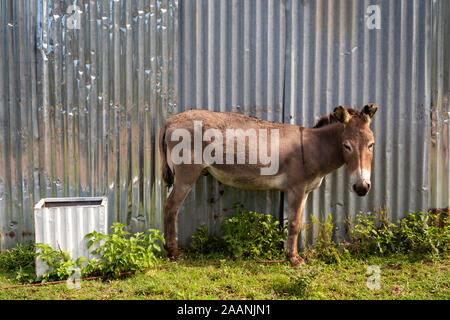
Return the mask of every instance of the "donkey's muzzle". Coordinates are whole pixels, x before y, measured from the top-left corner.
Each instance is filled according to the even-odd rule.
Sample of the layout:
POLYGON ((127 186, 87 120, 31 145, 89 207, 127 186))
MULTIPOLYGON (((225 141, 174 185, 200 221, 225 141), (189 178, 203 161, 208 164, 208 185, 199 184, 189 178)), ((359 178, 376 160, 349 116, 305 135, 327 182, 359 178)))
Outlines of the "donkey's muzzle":
POLYGON ((366 196, 370 190, 371 184, 367 182, 363 182, 359 183, 353 184, 353 189, 358 195, 359 196, 366 196))

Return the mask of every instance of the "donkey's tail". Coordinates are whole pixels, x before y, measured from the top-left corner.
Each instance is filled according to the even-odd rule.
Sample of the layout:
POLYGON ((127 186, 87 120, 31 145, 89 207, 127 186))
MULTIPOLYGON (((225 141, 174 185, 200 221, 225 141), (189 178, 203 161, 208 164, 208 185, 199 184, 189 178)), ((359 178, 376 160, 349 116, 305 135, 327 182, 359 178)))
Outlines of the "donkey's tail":
POLYGON ((167 126, 165 122, 160 131, 159 140, 159 145, 161 161, 161 165, 162 177, 166 184, 169 189, 173 184, 174 182, 174 174, 170 168, 167 161, 167 145, 165 139, 167 126))

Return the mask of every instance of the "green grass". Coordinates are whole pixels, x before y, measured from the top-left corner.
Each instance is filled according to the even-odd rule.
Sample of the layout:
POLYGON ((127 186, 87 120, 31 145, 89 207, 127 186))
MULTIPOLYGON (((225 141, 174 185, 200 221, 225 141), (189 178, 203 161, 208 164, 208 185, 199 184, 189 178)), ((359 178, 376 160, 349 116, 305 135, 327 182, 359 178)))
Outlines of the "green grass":
MULTIPOLYGON (((161 263, 162 269, 151 269, 146 272, 110 281, 95 280, 82 282, 80 289, 68 289, 65 284, 21 288, 4 290, 0 289, 0 300, 13 299, 172 299, 295 299, 450 299, 450 256, 429 260, 416 259, 403 255, 383 257, 370 257, 363 260, 353 259, 337 264, 328 264, 318 261, 312 261, 307 265, 294 270, 288 263, 272 264, 261 264, 251 261, 238 260, 236 261, 197 257, 175 262, 164 259, 161 263), (372 290, 367 287, 367 268, 373 265, 380 267, 380 288, 372 290)), ((11 276, 0 270, 0 288, 18 284, 7 279, 11 276)))

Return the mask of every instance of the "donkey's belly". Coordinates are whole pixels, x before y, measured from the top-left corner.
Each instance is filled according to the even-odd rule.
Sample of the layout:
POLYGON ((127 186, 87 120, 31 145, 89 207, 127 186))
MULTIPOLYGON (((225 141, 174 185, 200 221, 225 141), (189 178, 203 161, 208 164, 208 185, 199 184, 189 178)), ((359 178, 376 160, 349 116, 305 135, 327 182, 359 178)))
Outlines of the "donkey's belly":
POLYGON ((208 167, 207 169, 209 173, 222 183, 227 185, 241 189, 252 190, 271 190, 275 189, 280 190, 285 190, 287 182, 286 175, 287 174, 283 174, 271 176, 267 176, 258 174, 250 174, 242 172, 234 172, 231 170, 221 170, 215 167, 208 167))

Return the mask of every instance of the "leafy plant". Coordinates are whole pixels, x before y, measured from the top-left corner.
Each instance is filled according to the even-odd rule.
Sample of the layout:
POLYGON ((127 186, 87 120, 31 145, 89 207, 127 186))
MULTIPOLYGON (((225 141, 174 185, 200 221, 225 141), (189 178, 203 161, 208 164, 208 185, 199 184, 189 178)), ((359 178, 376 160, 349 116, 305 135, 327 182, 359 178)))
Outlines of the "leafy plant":
POLYGON ((235 204, 235 207, 238 211, 236 215, 230 218, 226 218, 222 224, 223 236, 226 250, 234 257, 266 259, 276 259, 284 256, 284 252, 283 245, 287 235, 287 229, 285 225, 281 225, 278 221, 274 221, 273 216, 269 215, 261 214, 251 211, 245 210, 242 204, 235 204))
POLYGON ((355 226, 351 228, 350 233, 352 240, 352 249, 356 252, 364 255, 373 254, 406 253, 425 254, 438 255, 442 253, 448 253, 450 244, 450 219, 447 212, 441 212, 433 214, 431 211, 425 212, 417 212, 411 213, 397 222, 390 222, 386 217, 386 210, 381 209, 375 214, 370 213, 366 215, 360 214, 357 217, 355 226))
POLYGON ((398 241, 399 247, 403 252, 412 251, 425 254, 439 254, 444 252, 448 252, 450 245, 450 219, 447 213, 440 213, 433 215, 429 212, 419 212, 415 213, 411 213, 405 218, 401 220, 397 223, 396 234, 398 241), (438 224, 439 221, 443 221, 441 225, 438 224))
POLYGON ((33 282, 35 279, 35 260, 36 256, 34 244, 30 242, 31 243, 19 244, 10 250, 8 250, 0 255, 0 269, 6 272, 13 273, 17 281, 24 282, 33 282))
POLYGON ((286 226, 282 226, 278 221, 274 221, 273 216, 269 215, 261 214, 251 211, 245 210, 242 204, 238 203, 233 206, 237 210, 237 214, 230 218, 224 218, 221 226, 223 235, 219 238, 209 234, 205 226, 198 227, 196 233, 192 236, 191 249, 192 253, 208 254, 221 252, 236 258, 276 259, 284 256, 283 244, 287 235, 287 230, 286 226))
POLYGON ((190 251, 194 253, 206 255, 219 252, 223 252, 225 249, 225 244, 223 240, 213 235, 209 234, 208 230, 206 226, 199 226, 194 234, 191 239, 190 247, 190 251))
POLYGON ((8 250, 0 255, 0 268, 6 271, 14 271, 21 267, 23 268, 30 265, 34 265, 35 257, 36 255, 34 251, 34 243, 26 243, 24 244, 19 244, 10 250, 8 250))
POLYGON ((350 227, 350 234, 352 241, 352 248, 358 253, 363 254, 368 254, 392 252, 396 252, 395 233, 396 225, 389 221, 387 217, 387 210, 381 208, 374 214, 370 212, 366 214, 361 213, 357 214, 355 223, 353 227, 350 227))
POLYGON ((124 230, 125 224, 114 223, 113 228, 113 234, 105 235, 94 231, 84 237, 91 239, 88 242, 88 248, 92 248, 92 254, 99 256, 95 259, 88 262, 86 257, 80 257, 75 262, 67 251, 56 250, 49 245, 40 243, 36 244, 17 245, 14 249, 0 255, 0 266, 1 270, 14 273, 14 278, 20 282, 25 282, 65 280, 71 276, 76 270, 80 271, 82 277, 89 275, 105 275, 110 277, 117 276, 122 272, 141 270, 152 266, 163 251, 157 241, 165 242, 158 230, 150 230, 146 233, 138 233, 132 235, 124 230), (35 258, 43 260, 49 269, 38 279, 35 274, 35 258))
POLYGON ((26 268, 19 267, 19 269, 15 271, 15 278, 18 282, 23 283, 32 283, 36 281, 35 269, 30 267, 24 267, 26 268))
MULTIPOLYGON (((348 256, 348 251, 344 248, 335 243, 333 239, 333 233, 334 225, 331 213, 327 218, 323 221, 319 220, 312 215, 311 214, 312 224, 317 224, 318 228, 316 243, 313 249, 313 256, 327 263, 341 263, 342 259, 348 256)), ((306 228, 311 227, 307 225, 306 228)))
POLYGON ((111 277, 118 277, 121 272, 136 271, 151 267, 156 261, 162 251, 158 241, 165 242, 158 230, 149 229, 147 233, 137 233, 133 235, 123 229, 127 226, 119 223, 115 223, 112 227, 113 233, 109 235, 102 234, 95 231, 86 235, 85 238, 90 239, 88 243, 88 248, 94 248, 91 253, 100 257, 89 262, 87 267, 88 273, 99 273, 111 277))
POLYGON ((36 247, 38 250, 38 259, 42 259, 46 264, 49 268, 41 277, 42 282, 64 280, 68 278, 73 274, 76 269, 80 270, 82 274, 86 272, 84 268, 87 258, 83 257, 79 257, 75 262, 71 259, 69 252, 60 250, 54 250, 51 246, 47 244, 37 243, 36 247))

